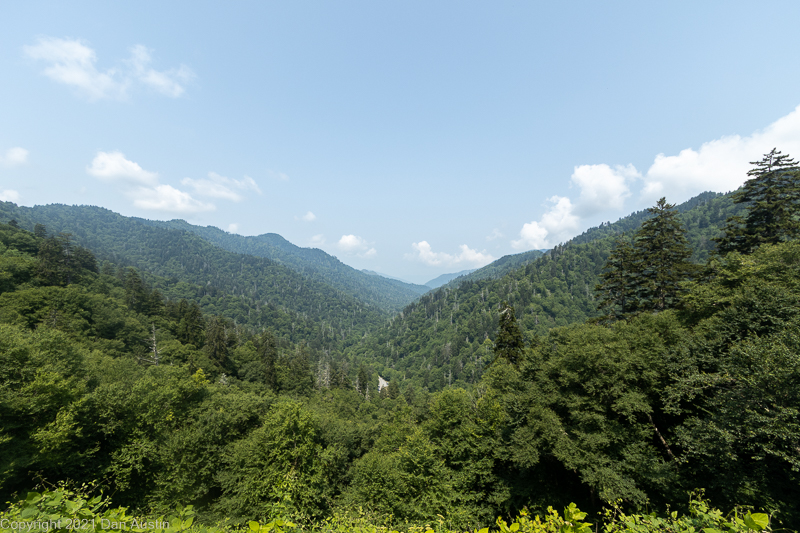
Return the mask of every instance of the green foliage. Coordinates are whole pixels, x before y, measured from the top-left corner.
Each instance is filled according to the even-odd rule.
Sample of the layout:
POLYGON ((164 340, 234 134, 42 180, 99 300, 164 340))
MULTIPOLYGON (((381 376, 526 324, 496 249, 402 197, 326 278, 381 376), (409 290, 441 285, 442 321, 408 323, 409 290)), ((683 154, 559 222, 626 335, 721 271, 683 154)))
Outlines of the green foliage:
POLYGON ((604 319, 609 320, 621 320, 634 315, 637 303, 635 288, 637 274, 634 266, 636 254, 630 243, 622 238, 614 240, 614 246, 609 255, 600 278, 602 282, 595 287, 598 298, 598 309, 606 313, 604 319))
MULTIPOLYGON (((196 300, 205 314, 223 316, 240 324, 246 324, 259 329, 272 327, 275 334, 295 342, 303 340, 319 349, 333 349, 360 339, 366 331, 378 327, 388 315, 367 298, 361 300, 340 289, 267 258, 230 252, 192 233, 182 230, 159 227, 94 207, 54 205, 29 208, 0 202, 0 217, 17 219, 22 227, 33 228, 35 223, 43 223, 53 230, 70 234, 72 239, 93 252, 102 260, 135 267, 144 281, 160 291, 163 296, 172 300, 183 298, 196 300)), ((55 283, 64 277, 58 268, 48 266, 40 275, 48 277, 48 283, 55 283)), ((331 257, 326 256, 346 270, 356 272, 331 257)), ((358 273, 361 278, 373 282, 374 276, 358 273)), ((136 297, 136 287, 130 286, 129 297, 136 297)), ((141 300, 130 300, 135 308, 141 300)), ((374 295, 376 288, 365 291, 374 295)))
MULTIPOLYGON (((395 529, 390 519, 382 524, 373 522, 363 511, 338 514, 316 523, 300 523, 281 517, 263 521, 249 520, 244 528, 224 522, 211 526, 198 524, 193 506, 179 506, 169 515, 136 515, 123 507, 114 507, 102 495, 91 497, 86 494, 88 487, 83 486, 77 492, 64 488, 28 493, 26 499, 13 504, 8 510, 0 514, 0 532, 38 529, 63 531, 76 530, 93 532, 111 530, 163 533, 196 532, 201 533, 227 533, 236 531, 250 533, 280 533, 314 531, 325 533, 461 533, 463 529, 454 529, 446 525, 444 518, 440 516, 435 525, 407 523, 395 529)), ((690 506, 690 513, 682 516, 674 511, 664 518, 656 515, 626 514, 617 503, 611 503, 599 525, 605 533, 648 533, 665 532, 744 533, 754 531, 772 532, 769 515, 735 509, 727 515, 712 507, 701 496, 693 495, 690 506)), ((572 503, 565 507, 562 516, 550 506, 544 515, 533 515, 524 509, 509 523, 499 516, 495 521, 496 527, 475 528, 474 533, 591 533, 593 524, 585 521, 588 515, 572 503)))
POLYGON ((494 351, 496 358, 503 359, 512 364, 517 365, 521 363, 524 351, 524 345, 521 333, 517 323, 513 308, 506 302, 502 302, 500 306, 498 332, 496 337, 494 351))
MULTIPOLYGON (((624 232, 630 236, 646 221, 654 218, 654 213, 643 210, 612 224, 605 224, 543 254, 539 252, 520 254, 520 263, 509 262, 516 268, 493 270, 494 274, 475 278, 481 269, 427 294, 357 343, 345 348, 345 353, 359 362, 366 361, 382 376, 390 380, 401 376, 419 388, 439 390, 447 386, 467 387, 477 384, 493 356, 493 345, 497 333, 499 303, 506 300, 514 309, 518 324, 527 343, 535 335, 546 335, 550 329, 597 318, 602 312, 597 310, 598 300, 593 289, 597 286, 616 240, 624 232)), ((704 261, 714 246, 712 239, 718 235, 727 217, 745 211, 727 196, 711 193, 703 194, 675 208, 677 214, 669 220, 684 226, 694 262, 704 261)), ((634 293, 630 304, 637 303, 639 295, 660 303, 657 294, 660 289, 666 306, 675 305, 675 285, 670 278, 647 283, 649 295, 634 293)), ((626 305, 626 313, 633 310, 626 305)))
MULTIPOLYGON (((431 293, 393 319, 369 326, 353 307, 346 310, 350 333, 318 323, 321 311, 306 321, 293 311, 274 312, 264 323, 201 311, 253 303, 247 294, 232 296, 177 276, 171 280, 105 262, 98 272, 84 267, 73 277, 41 276, 40 246, 50 238, 0 224, 0 493, 7 499, 34 486, 37 476, 86 482, 96 479, 115 505, 136 509, 137 516, 163 516, 185 503, 196 507, 198 523, 228 523, 222 529, 364 531, 398 527, 417 533, 489 528, 501 531, 580 531, 588 528, 610 531, 746 530, 765 527, 765 514, 738 510, 724 516, 698 496, 682 504, 686 490, 704 485, 713 499, 731 509, 736 502, 773 513, 772 527, 800 525, 796 446, 800 439, 798 383, 800 246, 795 241, 715 258, 682 289, 678 310, 642 314, 607 327, 578 323, 596 314, 591 291, 612 249, 611 239, 561 246, 498 279, 477 280, 431 293), (586 518, 619 497, 623 501, 600 521, 586 518), (676 504, 676 510, 661 516, 642 514, 651 505, 676 504), (390 380, 386 394, 375 394, 376 374, 390 380)), ((709 232, 733 204, 723 197, 709 197, 680 215, 696 230, 707 216, 709 232)), ((248 271, 249 260, 240 258, 229 275, 248 271)), ((660 213, 648 213, 645 229, 658 226, 660 213)), ((129 250, 134 256, 156 258, 157 251, 129 250)), ((167 262, 189 256, 164 252, 167 262)), ((218 256, 209 251, 209 264, 223 265, 218 256)))
POLYGON ((747 205, 747 216, 735 216, 728 219, 724 235, 716 239, 719 253, 724 254, 733 251, 748 254, 763 244, 775 244, 800 237, 800 221, 797 217, 797 210, 800 205, 800 168, 797 163, 774 149, 757 162, 750 162, 756 167, 747 173, 752 178, 746 181, 743 187, 732 195, 733 202, 747 205))
POLYGON ((131 219, 140 223, 157 227, 190 232, 219 247, 232 252, 270 259, 288 267, 309 279, 329 285, 354 297, 364 303, 388 312, 397 312, 430 289, 425 286, 411 284, 356 270, 342 263, 336 258, 316 248, 301 248, 287 241, 279 235, 271 233, 254 236, 243 236, 226 232, 211 226, 203 227, 190 224, 182 220, 174 220, 166 222, 140 219, 131 219))
POLYGON ((668 409, 684 420, 676 429, 676 437, 683 450, 689 482, 705 479, 710 493, 716 498, 777 509, 782 519, 796 524, 800 519, 795 506, 789 502, 800 499, 796 443, 800 442, 800 397, 796 393, 800 377, 798 336, 800 243, 789 242, 777 245, 763 246, 750 255, 731 253, 709 265, 708 280, 693 283, 685 304, 684 319, 693 326, 695 336, 687 340, 680 354, 682 364, 674 370, 674 382, 667 391, 668 409))
POLYGON ((616 320, 632 316, 637 313, 662 311, 676 306, 681 290, 681 283, 686 281, 695 268, 687 259, 693 254, 688 247, 684 229, 678 218, 673 205, 667 204, 665 198, 661 198, 655 207, 647 210, 653 216, 646 220, 634 235, 632 245, 624 240, 617 240, 601 275, 602 283, 595 288, 600 297, 599 308, 607 310, 604 320, 616 320))
POLYGON ((25 499, 12 505, 8 510, 0 513, 0 531, 7 532, 18 531, 24 528, 28 530, 84 531, 93 532, 112 530, 121 530, 138 532, 171 533, 201 529, 210 533, 221 533, 222 529, 192 526, 195 514, 192 506, 183 507, 171 516, 154 516, 144 517, 131 514, 127 508, 111 506, 109 499, 100 495, 92 497, 86 494, 90 487, 83 485, 76 491, 64 487, 40 492, 30 492, 25 499))
POLYGON ((225 466, 218 476, 223 495, 214 506, 215 512, 223 516, 242 518, 256 516, 268 519, 278 518, 287 514, 306 513, 318 516, 324 508, 325 497, 330 495, 330 487, 326 485, 326 480, 335 464, 336 451, 323 449, 318 420, 298 403, 293 401, 284 401, 274 406, 265 419, 263 425, 235 444, 224 457, 225 466))
POLYGON ((640 280, 636 284, 637 308, 642 311, 660 311, 675 307, 680 290, 680 283, 686 281, 692 270, 692 265, 687 261, 692 253, 687 244, 684 227, 680 222, 674 209, 674 204, 667 204, 665 198, 661 198, 655 207, 647 210, 654 216, 644 222, 634 237, 634 268, 640 280))

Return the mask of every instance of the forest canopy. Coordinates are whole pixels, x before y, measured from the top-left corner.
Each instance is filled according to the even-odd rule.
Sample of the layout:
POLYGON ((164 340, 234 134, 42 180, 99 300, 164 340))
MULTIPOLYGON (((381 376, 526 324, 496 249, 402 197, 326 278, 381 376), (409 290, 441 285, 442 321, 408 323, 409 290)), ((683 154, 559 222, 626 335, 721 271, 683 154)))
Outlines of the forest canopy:
POLYGON ((182 512, 203 524, 318 523, 359 510, 370 524, 440 524, 439 529, 472 530, 525 518, 527 512, 547 516, 548 505, 565 510, 558 519, 591 524, 601 520, 687 520, 712 515, 707 502, 726 510, 749 505, 730 519, 719 513, 704 526, 752 529, 800 528, 800 252, 796 237, 798 173, 793 161, 775 151, 756 164, 750 182, 731 196, 709 195, 681 207, 662 199, 650 210, 534 257, 495 278, 471 279, 430 292, 393 317, 376 311, 354 297, 257 258, 210 248, 197 235, 173 234, 158 248, 100 258, 74 234, 51 231, 46 223, 0 222, 0 496, 16 504, 8 512, 36 514, 54 498, 95 498, 75 488, 95 486, 98 514, 125 508, 151 516, 182 512), (218 285, 206 284, 206 267, 214 270, 218 285))

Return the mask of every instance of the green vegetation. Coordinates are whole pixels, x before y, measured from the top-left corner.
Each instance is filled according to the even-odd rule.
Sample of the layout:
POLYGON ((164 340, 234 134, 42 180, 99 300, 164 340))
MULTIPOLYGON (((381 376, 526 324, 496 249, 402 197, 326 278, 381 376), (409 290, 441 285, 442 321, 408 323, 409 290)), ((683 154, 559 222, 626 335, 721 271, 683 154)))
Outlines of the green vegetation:
POLYGON ((694 267, 687 259, 693 254, 687 245, 684 228, 673 210, 675 206, 666 203, 665 198, 661 198, 655 207, 648 210, 652 217, 646 220, 634 235, 632 244, 624 240, 616 241, 607 261, 605 270, 600 276, 603 282, 595 288, 600 294, 599 309, 607 309, 607 314, 602 318, 606 320, 627 318, 641 312, 656 312, 673 308, 677 305, 681 291, 681 284, 689 279, 694 267))
MULTIPOLYGON (((245 526, 236 527, 223 522, 212 526, 195 524, 196 513, 193 506, 180 507, 170 515, 144 516, 131 514, 127 508, 114 508, 101 496, 90 497, 81 492, 60 488, 56 490, 29 493, 26 499, 15 504, 7 511, 0 514, 0 531, 11 532, 34 525, 38 529, 97 531, 116 530, 163 533, 191 532, 224 533, 235 531, 250 533, 282 533, 312 531, 323 533, 400 533, 391 522, 377 525, 361 513, 336 515, 314 524, 297 524, 289 520, 277 518, 265 523, 252 520, 245 526)), ((549 507, 543 516, 531 516, 525 509, 510 523, 499 517, 493 526, 480 529, 477 533, 592 533, 594 525, 608 533, 644 533, 692 531, 742 533, 757 531, 771 531, 769 515, 762 513, 755 513, 737 508, 727 515, 712 507, 701 497, 692 494, 689 513, 684 515, 674 512, 664 519, 651 514, 625 514, 616 503, 611 505, 599 522, 592 524, 583 520, 592 520, 573 504, 563 509, 563 515, 549 507)), ((452 529, 440 517, 434 524, 398 526, 401 531, 412 533, 462 533, 457 529, 452 529)))
POLYGON ((762 244, 772 244, 800 237, 800 221, 796 215, 800 202, 800 187, 797 182, 800 175, 800 166, 787 155, 774 149, 760 161, 750 163, 757 167, 747 173, 752 177, 744 186, 732 196, 734 203, 747 203, 747 215, 729 217, 723 237, 716 239, 720 253, 734 251, 750 253, 762 244))
MULTIPOLYGON (((133 517, 170 521, 169 531, 196 529, 267 531, 490 531, 752 531, 800 528, 800 241, 783 237, 743 251, 715 254, 709 244, 739 205, 712 194, 683 212, 661 200, 624 239, 611 225, 602 239, 560 246, 496 279, 470 281, 433 291, 392 318, 359 309, 360 302, 262 258, 239 256, 209 245, 194 235, 140 225, 128 243, 166 244, 167 250, 117 247, 127 264, 99 260, 67 233, 52 235, 42 222, 0 224, 0 497, 13 503, 3 518, 31 520, 47 517, 114 517, 129 525, 133 517), (239 288, 251 273, 275 276, 272 292, 286 307, 253 307, 255 298, 239 288), (202 268, 179 268, 198 254, 218 275, 220 289, 210 290, 202 268), (615 306, 614 320, 594 321, 608 300, 615 306), (328 320, 349 320, 349 332, 332 332, 328 320), (598 300, 593 289, 602 280, 607 296, 598 300), (629 307, 618 299, 618 286, 632 299, 629 307), (291 296, 278 285, 298 282, 291 296)), ((87 231, 80 242, 95 243, 87 231)))
POLYGON ((416 285, 386 278, 379 275, 371 275, 348 266, 319 249, 301 248, 292 244, 276 233, 247 237, 229 233, 214 227, 203 227, 192 225, 182 220, 174 220, 166 222, 137 219, 131 219, 141 223, 157 227, 186 231, 200 236, 207 241, 232 252, 271 259, 303 274, 306 278, 325 283, 381 310, 395 313, 430 289, 426 286, 416 285))
POLYGON ((140 270, 148 282, 169 298, 190 298, 197 301, 204 313, 224 316, 236 322, 258 328, 271 327, 281 334, 297 340, 301 339, 329 350, 357 341, 367 332, 380 326, 387 317, 384 312, 333 287, 307 277, 270 259, 228 252, 187 231, 163 229, 143 224, 100 208, 55 205, 26 208, 0 202, 0 216, 17 221, 20 227, 32 229, 38 224, 52 232, 69 233, 75 241, 95 253, 100 259, 109 261, 119 266, 132 266, 140 270))

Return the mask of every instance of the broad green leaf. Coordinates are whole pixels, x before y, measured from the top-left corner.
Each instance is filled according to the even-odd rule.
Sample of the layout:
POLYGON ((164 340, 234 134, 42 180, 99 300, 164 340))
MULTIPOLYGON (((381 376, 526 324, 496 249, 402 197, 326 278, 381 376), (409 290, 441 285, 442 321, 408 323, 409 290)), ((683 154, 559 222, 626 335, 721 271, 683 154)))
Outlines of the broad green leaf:
POLYGON ((758 513, 754 514, 749 513, 744 516, 744 522, 746 526, 750 529, 759 531, 764 529, 768 526, 769 518, 767 514, 762 513, 758 513))
POLYGON ((259 523, 255 521, 249 521, 248 524, 250 530, 255 531, 259 531, 261 527, 259 523))

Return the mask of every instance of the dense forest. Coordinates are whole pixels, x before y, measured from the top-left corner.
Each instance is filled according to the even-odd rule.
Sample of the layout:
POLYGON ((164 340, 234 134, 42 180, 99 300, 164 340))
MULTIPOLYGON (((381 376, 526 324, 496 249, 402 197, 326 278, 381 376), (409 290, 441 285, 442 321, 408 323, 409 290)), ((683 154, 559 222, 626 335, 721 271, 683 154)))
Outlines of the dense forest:
POLYGON ((180 524, 282 531, 293 528, 374 531, 380 526, 438 532, 496 527, 501 531, 594 531, 602 521, 605 531, 731 531, 800 529, 800 221, 800 168, 774 152, 755 166, 745 187, 728 196, 708 193, 676 207, 662 200, 651 209, 598 228, 552 250, 511 257, 484 272, 476 271, 429 293, 393 316, 348 292, 269 259, 224 250, 193 232, 135 223, 100 209, 80 211, 99 220, 84 222, 65 205, 26 209, 2 203, 0 230, 0 497, 14 503, 4 516, 28 519, 92 508, 87 516, 177 516, 180 524), (123 241, 113 236, 122 228, 131 235, 123 241))

